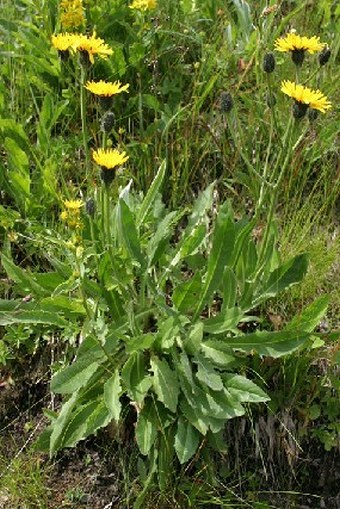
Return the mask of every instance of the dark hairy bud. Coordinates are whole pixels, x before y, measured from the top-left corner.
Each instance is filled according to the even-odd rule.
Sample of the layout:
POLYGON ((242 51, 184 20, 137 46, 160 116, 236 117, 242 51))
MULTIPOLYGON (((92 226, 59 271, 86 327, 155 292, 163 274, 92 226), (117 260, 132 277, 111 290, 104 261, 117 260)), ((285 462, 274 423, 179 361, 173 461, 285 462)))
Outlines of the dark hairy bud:
POLYGON ((293 115, 295 119, 301 119, 306 115, 308 108, 308 104, 300 103, 302 102, 295 101, 293 105, 293 115))
POLYGON ((101 130, 107 133, 109 133, 112 129, 114 125, 115 120, 115 116, 114 113, 109 111, 110 112, 106 112, 102 118, 101 123, 101 130))
POLYGON ((303 49, 294 49, 291 54, 292 59, 295 65, 297 66, 301 66, 304 60, 305 56, 305 50, 303 49))
POLYGON ((93 217, 95 212, 95 202, 93 198, 88 198, 85 205, 86 213, 91 217, 93 217))
POLYGON ((233 99, 230 93, 228 92, 222 92, 220 98, 220 108, 222 113, 226 113, 230 112, 233 107, 233 99))
POLYGON ((268 73, 272 73, 274 71, 276 62, 275 63, 275 58, 273 53, 271 52, 267 53, 266 53, 263 60, 263 68, 264 72, 268 73))
POLYGON ((319 62, 320 66, 326 65, 329 60, 331 55, 331 50, 326 45, 319 54, 319 62))

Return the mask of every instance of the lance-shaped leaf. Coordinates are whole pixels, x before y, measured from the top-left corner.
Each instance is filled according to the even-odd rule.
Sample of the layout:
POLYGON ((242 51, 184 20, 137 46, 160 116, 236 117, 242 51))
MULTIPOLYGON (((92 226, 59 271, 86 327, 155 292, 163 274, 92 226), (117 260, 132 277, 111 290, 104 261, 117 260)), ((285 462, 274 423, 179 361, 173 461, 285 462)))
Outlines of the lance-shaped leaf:
POLYGON ((157 434, 157 430, 156 426, 153 421, 141 412, 138 417, 138 420, 136 425, 135 434, 137 443, 140 450, 141 454, 146 455, 150 452, 151 448, 155 441, 157 434))
POLYGON ((107 407, 110 412, 110 414, 114 419, 118 423, 122 406, 119 398, 122 392, 122 388, 120 384, 120 377, 118 369, 116 369, 114 375, 107 380, 104 385, 104 401, 107 407))
POLYGON ((175 447, 176 453, 180 463, 183 464, 187 462, 196 452, 199 444, 199 439, 200 435, 198 431, 185 418, 181 416, 178 420, 177 432, 175 438, 175 447))
POLYGON ((118 204, 117 211, 117 221, 118 229, 121 241, 122 241, 131 257, 135 260, 138 261, 141 266, 144 266, 145 262, 141 251, 139 238, 136 226, 133 215, 124 199, 120 199, 118 204))
POLYGON ((194 321, 198 317, 202 309, 214 292, 220 285, 222 280, 225 267, 229 264, 232 259, 235 236, 235 230, 231 215, 231 211, 228 203, 226 201, 222 206, 217 217, 216 223, 213 235, 212 245, 208 260, 208 265, 204 283, 194 316, 194 321))
POLYGON ((312 332, 326 313, 329 302, 329 296, 323 295, 317 299, 307 307, 298 315, 295 316, 287 326, 285 330, 298 330, 306 332, 312 332))
POLYGON ((225 339, 225 340, 230 348, 247 353, 252 353, 256 352, 257 354, 270 356, 276 358, 292 353, 305 344, 310 337, 310 333, 306 332, 301 332, 294 330, 282 331, 257 331, 253 333, 241 336, 225 339))
POLYGON ((15 311, 0 312, 0 325, 4 326, 18 323, 27 324, 41 324, 52 325, 63 328, 67 326, 68 322, 59 314, 45 311, 37 310, 28 311, 20 310, 15 311))
POLYGON ((235 329, 243 317, 244 313, 240 308, 236 307, 234 308, 227 309, 224 311, 222 311, 215 316, 203 321, 204 331, 213 334, 220 334, 235 329))
POLYGON ((137 227, 142 225, 154 203, 161 186, 164 179, 166 168, 166 162, 167 161, 163 160, 155 177, 151 184, 138 212, 136 220, 137 227))
POLYGON ((50 387, 52 392, 62 394, 67 394, 72 393, 85 385, 90 378, 95 373, 99 366, 98 361, 90 355, 78 358, 74 363, 58 372, 52 378, 50 387))
POLYGON ((150 360, 151 370, 153 373, 153 386, 158 398, 167 408, 173 412, 175 412, 177 408, 179 389, 178 379, 176 372, 172 371, 165 359, 162 360, 155 356, 150 360))
POLYGON ((256 403, 269 401, 270 399, 264 391, 254 383, 250 380, 243 376, 235 374, 224 374, 222 376, 224 384, 230 394, 232 395, 241 402, 254 402, 256 403))
POLYGON ((197 304, 197 300, 200 294, 202 286, 202 279, 201 275, 198 271, 193 277, 186 281, 178 284, 175 288, 172 296, 174 304, 178 310, 182 313, 187 313, 193 310, 197 304))
POLYGON ((261 294, 254 299, 252 303, 253 308, 263 301, 267 299, 275 296, 280 292, 301 281, 306 273, 308 266, 308 259, 306 254, 302 254, 293 258, 276 269, 270 274, 269 278, 261 292, 261 294))

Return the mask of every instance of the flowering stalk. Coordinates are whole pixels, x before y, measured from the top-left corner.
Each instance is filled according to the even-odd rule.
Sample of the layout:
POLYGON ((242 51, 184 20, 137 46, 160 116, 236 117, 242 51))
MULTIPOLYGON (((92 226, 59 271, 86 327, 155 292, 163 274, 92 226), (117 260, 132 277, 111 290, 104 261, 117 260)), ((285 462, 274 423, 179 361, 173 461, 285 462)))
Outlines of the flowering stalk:
POLYGON ((88 176, 89 166, 89 150, 87 141, 88 141, 87 131, 86 112, 85 91, 84 87, 86 80, 86 76, 87 72, 85 66, 81 62, 80 64, 81 73, 80 80, 80 100, 81 120, 82 130, 83 144, 85 156, 85 171, 86 177, 88 176))

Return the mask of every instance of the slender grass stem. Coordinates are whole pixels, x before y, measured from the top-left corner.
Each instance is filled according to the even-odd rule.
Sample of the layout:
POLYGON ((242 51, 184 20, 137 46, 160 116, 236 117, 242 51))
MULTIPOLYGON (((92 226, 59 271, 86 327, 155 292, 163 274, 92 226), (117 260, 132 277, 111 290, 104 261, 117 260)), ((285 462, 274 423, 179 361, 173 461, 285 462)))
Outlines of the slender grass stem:
POLYGON ((89 152, 87 130, 86 113, 86 109, 85 90, 84 86, 86 82, 86 78, 87 74, 85 66, 80 63, 80 71, 81 75, 80 76, 80 103, 81 121, 82 131, 83 145, 85 157, 85 174, 88 178, 89 166, 89 152))

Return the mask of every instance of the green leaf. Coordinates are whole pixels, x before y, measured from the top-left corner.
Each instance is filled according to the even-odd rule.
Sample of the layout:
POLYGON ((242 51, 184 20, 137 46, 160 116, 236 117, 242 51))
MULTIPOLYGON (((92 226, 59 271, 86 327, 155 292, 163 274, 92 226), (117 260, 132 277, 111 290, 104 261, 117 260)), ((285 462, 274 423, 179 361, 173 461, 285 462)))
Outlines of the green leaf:
POLYGON ((173 226, 180 218, 183 214, 183 212, 179 212, 173 211, 166 215, 158 225, 155 234, 151 238, 147 246, 148 257, 149 259, 148 266, 150 267, 157 262, 167 246, 167 242, 173 232, 173 226))
POLYGON ((175 305, 179 312, 184 314, 192 312, 197 304, 197 300, 201 291, 202 285, 202 279, 201 274, 197 272, 194 276, 187 281, 178 284, 175 288, 172 296, 174 305, 175 305))
POLYGON ((70 417, 64 432, 61 445, 64 447, 72 447, 80 441, 85 439, 99 429, 108 425, 112 418, 109 411, 100 397, 98 400, 90 401, 84 405, 77 407, 73 414, 70 417))
POLYGON ((0 325, 5 326, 14 324, 18 323, 27 324, 39 324, 52 325, 63 328, 67 326, 68 322, 57 313, 47 312, 48 311, 34 310, 28 311, 20 310, 9 312, 0 312, 0 325))
POLYGON ((22 291, 26 293, 30 292, 37 296, 41 296, 48 295, 48 292, 40 285, 37 282, 34 275, 23 269, 14 264, 13 260, 12 260, 3 253, 1 257, 2 264, 9 278, 16 282, 19 286, 22 291))
POLYGON ((307 307, 298 315, 296 315, 286 327, 285 330, 297 330, 307 332, 312 332, 319 324, 321 320, 324 316, 327 310, 330 298, 326 295, 322 295, 307 307))
POLYGON ((122 392, 122 388, 120 384, 120 377, 118 369, 116 369, 114 375, 107 380, 104 385, 104 401, 107 407, 110 412, 110 414, 114 419, 118 423, 122 406, 119 398, 122 392))
POLYGON ((240 375, 232 374, 224 374, 222 376, 224 384, 226 388, 231 395, 241 402, 252 402, 256 403, 263 402, 271 400, 264 391, 254 383, 245 377, 240 375))
POLYGON ((215 316, 211 318, 207 319, 203 321, 204 331, 211 334, 219 334, 224 333, 228 331, 234 330, 243 317, 244 315, 243 311, 239 308, 235 307, 235 308, 226 309, 225 312, 222 311, 215 316))
POLYGON ((147 415, 144 415, 143 410, 139 414, 138 418, 135 431, 136 440, 141 453, 141 454, 145 455, 149 454, 150 450, 154 443, 157 435, 157 429, 153 421, 149 419, 147 415))
POLYGON ((308 264, 308 259, 306 254, 302 254, 297 256, 280 266, 271 273, 267 282, 262 290, 260 295, 253 300, 252 307, 256 306, 260 303, 267 299, 275 296, 282 291, 301 281, 307 272, 308 264))
POLYGON ((198 368, 196 374, 197 379, 202 383, 213 390, 218 391, 222 390, 223 386, 222 380, 220 375, 216 372, 213 366, 208 359, 205 359, 204 357, 200 357, 194 360, 198 368))
POLYGON ((310 336, 310 334, 306 332, 299 332, 295 330, 289 330, 287 331, 257 331, 253 333, 241 336, 230 338, 224 338, 228 346, 235 350, 241 351, 249 354, 255 352, 260 355, 265 355, 277 358, 292 353, 306 343, 310 336))
POLYGON ((222 284, 223 290, 223 296, 222 311, 225 311, 226 309, 230 309, 235 307, 237 295, 237 280, 234 271, 230 267, 226 267, 224 271, 222 284))
POLYGON ((154 203, 161 186, 163 182, 166 170, 166 162, 167 161, 163 160, 155 177, 149 188, 147 193, 145 197, 137 214, 136 221, 137 228, 141 226, 145 221, 146 218, 154 203))
POLYGON ((188 221, 188 225, 185 231, 184 235, 187 236, 195 226, 197 224, 204 218, 208 210, 212 210, 211 209, 213 202, 213 193, 215 185, 214 183, 211 183, 204 191, 200 193, 198 197, 194 203, 191 214, 188 221))
POLYGON ((178 379, 176 373, 170 369, 169 365, 165 359, 162 360, 155 356, 150 360, 151 370, 153 373, 153 386, 159 400, 168 408, 173 412, 176 412, 177 405, 178 401, 179 389, 178 379))
POLYGON ((121 239, 130 255, 134 260, 138 261, 142 268, 145 263, 145 259, 144 259, 141 251, 139 238, 133 215, 129 208, 124 199, 120 199, 118 204, 117 211, 117 217, 118 229, 121 239))
POLYGON ((202 352, 207 358, 211 360, 217 365, 225 368, 229 368, 235 365, 236 360, 232 350, 230 346, 221 341, 208 340, 203 343, 201 348, 202 352))
POLYGON ((52 432, 50 438, 50 454, 51 456, 60 449, 62 444, 63 434, 66 423, 67 423, 78 398, 78 391, 75 391, 71 397, 62 405, 62 408, 56 420, 51 424, 52 432))
POLYGON ((185 351, 189 354, 193 355, 200 351, 203 338, 203 323, 200 321, 195 323, 191 329, 190 329, 184 342, 185 351))
POLYGON ((130 398, 139 405, 141 405, 149 390, 152 385, 151 377, 145 371, 144 353, 139 351, 130 355, 123 367, 121 373, 121 378, 125 385, 130 398))
POLYGON ((197 450, 199 443, 199 433, 186 419, 181 416, 178 420, 177 431, 175 438, 175 448, 177 456, 179 460, 180 464, 184 464, 194 455, 197 450))
POLYGON ((232 258, 235 236, 235 231, 233 222, 231 216, 231 211, 228 203, 226 201, 222 206, 218 214, 213 234, 212 248, 209 255, 207 271, 203 287, 196 309, 194 316, 194 320, 196 320, 205 304, 221 283, 225 267, 229 264, 232 258))
POLYGON ((175 267, 179 262, 181 260, 191 255, 193 255, 206 237, 206 226, 202 224, 197 224, 186 236, 185 232, 179 245, 179 248, 176 253, 170 264, 170 268, 175 267))
POLYGON ((87 356, 77 358, 74 363, 61 370, 54 375, 51 381, 51 387, 50 385, 51 392, 56 393, 65 394, 72 393, 85 385, 90 378, 95 373, 99 366, 98 362, 94 361, 90 354, 87 356))

